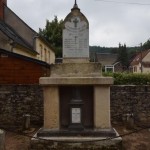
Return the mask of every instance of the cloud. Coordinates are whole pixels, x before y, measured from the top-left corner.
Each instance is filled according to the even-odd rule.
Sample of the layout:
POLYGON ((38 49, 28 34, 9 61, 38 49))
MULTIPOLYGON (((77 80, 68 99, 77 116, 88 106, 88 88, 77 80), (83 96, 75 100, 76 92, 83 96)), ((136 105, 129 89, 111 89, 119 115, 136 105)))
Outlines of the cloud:
MULTIPOLYGON (((93 0, 84 0, 80 1, 78 0, 77 2, 80 9, 82 13, 86 16, 89 21, 90 25, 90 45, 110 46, 114 46, 114 47, 118 46, 119 42, 128 44, 126 46, 137 46, 139 43, 144 42, 149 38, 150 34, 150 5, 136 5, 120 4, 104 2, 93 0)), ((28 0, 24 1, 16 0, 8 0, 8 6, 22 19, 31 27, 38 32, 38 28, 45 28, 46 19, 53 20, 55 15, 57 15, 59 19, 64 19, 68 13, 70 13, 71 9, 74 4, 74 0, 59 0, 55 1, 49 0, 28 0)), ((141 3, 141 0, 123 0, 126 2, 132 2, 141 3)), ((142 3, 150 3, 149 0, 143 0, 142 3)))

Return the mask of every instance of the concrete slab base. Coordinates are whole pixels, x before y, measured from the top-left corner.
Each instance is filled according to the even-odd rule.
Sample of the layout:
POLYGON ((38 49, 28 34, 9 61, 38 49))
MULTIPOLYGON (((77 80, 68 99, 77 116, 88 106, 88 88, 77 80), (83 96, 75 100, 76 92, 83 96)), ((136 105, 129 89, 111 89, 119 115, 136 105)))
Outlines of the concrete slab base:
POLYGON ((31 140, 30 150, 74 150, 78 149, 90 150, 121 150, 122 148, 122 139, 119 135, 116 130, 114 130, 116 134, 114 137, 94 136, 57 136, 52 135, 54 136, 41 137, 37 136, 37 132, 31 140))

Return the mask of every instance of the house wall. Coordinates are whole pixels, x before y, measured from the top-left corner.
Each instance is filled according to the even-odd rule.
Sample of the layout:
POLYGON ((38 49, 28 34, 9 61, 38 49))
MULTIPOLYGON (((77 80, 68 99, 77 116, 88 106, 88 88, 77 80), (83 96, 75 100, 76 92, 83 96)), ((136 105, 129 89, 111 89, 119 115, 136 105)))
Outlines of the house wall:
POLYGON ((141 63, 140 63, 136 66, 137 68, 137 73, 141 73, 141 63))
MULTIPOLYGON (((141 64, 137 64, 139 65, 132 66, 132 72, 135 73, 141 73, 141 64)), ((142 73, 150 73, 150 68, 142 66, 142 73)))
MULTIPOLYGON (((6 124, 11 125, 22 125, 23 119, 23 115, 27 113, 31 115, 31 123, 36 124, 43 124, 43 90, 41 86, 37 85, 0 85, 0 118, 1 126, 6 124)), ((110 103, 111 118, 112 122, 118 122, 123 121, 123 119, 127 114, 132 113, 134 116, 135 120, 139 123, 143 123, 144 125, 149 124, 150 124, 150 86, 146 86, 142 85, 144 86, 111 86, 110 91, 110 99, 111 105, 110 103)))
MULTIPOLYGON (((145 73, 150 73, 150 67, 146 67, 145 65, 142 65, 142 72, 141 69, 141 62, 140 58, 141 58, 141 53, 140 55, 138 54, 132 62, 130 68, 132 68, 132 72, 135 73, 142 73, 140 72, 145 73), (135 68, 137 69, 134 69, 135 68)), ((150 54, 149 49, 148 52, 149 53, 144 54, 146 52, 148 51, 144 51, 143 52, 142 56, 143 55, 145 56, 142 60, 143 63, 149 63, 150 61, 150 54)))
POLYGON ((13 48, 12 52, 25 56, 36 59, 37 58, 37 54, 34 54, 27 49, 23 47, 19 46, 17 46, 13 48))
POLYGON ((137 65, 132 66, 132 72, 135 73, 141 73, 141 69, 139 68, 141 68, 141 64, 140 63, 137 65))
MULTIPOLYGON (((150 62, 150 52, 143 58, 143 62, 150 62)), ((150 68, 148 67, 143 67, 143 72, 146 73, 150 73, 150 68)))
POLYGON ((50 64, 55 62, 55 54, 52 49, 43 42, 38 38, 36 38, 35 43, 35 49, 39 54, 34 53, 29 49, 26 48, 22 46, 16 45, 13 47, 14 46, 10 44, 14 42, 6 36, 3 32, 0 31, 0 48, 22 55, 32 58, 44 61, 50 64))
POLYGON ((54 63, 55 61, 55 54, 52 49, 48 46, 41 40, 39 39, 41 38, 36 38, 35 44, 36 48, 36 50, 39 54, 38 56, 37 54, 37 59, 40 60, 44 61, 50 64, 54 63))
POLYGON ((18 45, 16 45, 13 47, 14 46, 10 44, 13 43, 13 40, 12 40, 6 36, 3 32, 0 31, 0 48, 3 49, 14 52, 15 53, 23 55, 29 57, 37 59, 35 58, 37 58, 36 54, 34 54, 28 49, 18 45))
POLYGON ((143 73, 150 73, 150 68, 143 67, 143 73))
POLYGON ((45 69, 47 68, 39 64, 34 62, 28 61, 18 58, 2 54, 0 54, 0 84, 33 84, 37 84, 39 83, 39 79, 40 77, 49 75, 49 69, 45 69))
POLYGON ((150 51, 143 59, 142 61, 145 62, 149 62, 150 60, 150 51))

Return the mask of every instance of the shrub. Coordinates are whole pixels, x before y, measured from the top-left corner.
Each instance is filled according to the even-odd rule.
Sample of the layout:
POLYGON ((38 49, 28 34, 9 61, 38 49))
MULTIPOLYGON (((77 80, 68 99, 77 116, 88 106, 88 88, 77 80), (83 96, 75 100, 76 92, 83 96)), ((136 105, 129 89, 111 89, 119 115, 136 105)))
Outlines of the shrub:
POLYGON ((142 73, 137 74, 127 73, 103 73, 103 76, 109 76, 114 78, 114 84, 117 85, 149 85, 150 83, 150 74, 142 74, 144 73, 140 74, 142 73))

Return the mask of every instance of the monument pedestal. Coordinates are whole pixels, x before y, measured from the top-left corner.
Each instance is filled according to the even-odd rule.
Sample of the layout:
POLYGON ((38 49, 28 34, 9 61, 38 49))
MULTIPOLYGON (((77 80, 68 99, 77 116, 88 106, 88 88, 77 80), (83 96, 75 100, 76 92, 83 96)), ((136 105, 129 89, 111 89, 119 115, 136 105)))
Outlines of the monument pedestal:
POLYGON ((111 127, 110 118, 110 85, 113 84, 113 78, 109 77, 101 77, 101 65, 97 63, 83 63, 85 64, 75 63, 69 64, 56 64, 51 67, 51 77, 44 77, 40 78, 40 85, 43 86, 44 92, 44 127, 38 131, 35 137, 43 140, 32 139, 31 145, 31 149, 34 150, 40 145, 51 147, 50 149, 62 149, 64 147, 70 149, 83 149, 83 146, 86 150, 94 147, 94 149, 99 149, 104 146, 109 147, 117 147, 118 150, 118 144, 120 147, 121 138, 115 138, 119 134, 111 127), (72 108, 77 108, 76 113, 71 112, 72 108), (108 138, 114 139, 108 141, 103 139, 107 139, 108 138), (68 99, 67 104, 62 102, 68 99), (89 96, 89 100, 90 104, 86 101, 89 96), (89 121, 90 115, 88 114, 93 114, 89 121), (76 89, 78 91, 70 93, 76 89), (60 148, 60 147, 63 143, 63 147, 60 148), (84 144, 88 141, 88 144, 84 144), (90 96, 88 94, 91 92, 90 96), (63 106, 66 105, 66 107, 63 106))
MULTIPOLYGON (((61 104, 60 106, 59 88, 62 86, 68 86, 70 87, 79 85, 82 86, 87 86, 92 85, 94 91, 93 96, 93 102, 94 110, 93 115, 94 113, 93 120, 94 120, 93 125, 94 129, 107 129, 111 128, 110 117, 110 85, 113 81, 112 78, 96 77, 62 77, 58 78, 50 77, 48 78, 44 77, 40 79, 40 85, 41 83, 43 87, 44 85, 44 128, 47 129, 52 129, 56 130, 56 129, 60 130, 60 110, 61 104)), ((88 111, 87 113, 87 118, 88 116, 88 111)), ((68 105, 70 104, 65 104, 68 105)))
POLYGON ((116 138, 118 135, 116 131, 111 127, 110 118, 110 87, 113 83, 113 78, 109 77, 103 77, 101 72, 102 68, 100 63, 89 63, 89 23, 85 16, 81 13, 79 9, 75 0, 74 6, 64 20, 63 29, 63 63, 51 65, 51 73, 50 77, 44 77, 40 78, 40 85, 43 86, 44 94, 44 127, 40 130, 39 130, 35 136, 35 137, 39 139, 33 139, 31 143, 31 150, 44 149, 66 150, 75 149, 100 149, 106 146, 107 148, 113 146, 113 149, 119 149, 117 145, 119 143, 120 145, 120 138, 116 138))
POLYGON ((56 130, 67 129, 72 121, 72 123, 78 123, 83 125, 85 129, 111 129, 110 116, 110 85, 113 84, 113 77, 101 77, 101 65, 98 63, 82 63, 84 64, 77 63, 73 63, 65 64, 56 64, 51 67, 51 77, 44 77, 40 78, 40 85, 43 86, 44 92, 44 129, 51 129, 56 130), (78 108, 79 114, 73 115, 71 112, 71 108, 78 108), (71 115, 74 116, 74 120, 72 120, 71 115), (75 93, 75 89, 77 92, 75 93))

